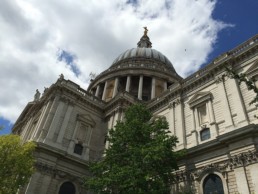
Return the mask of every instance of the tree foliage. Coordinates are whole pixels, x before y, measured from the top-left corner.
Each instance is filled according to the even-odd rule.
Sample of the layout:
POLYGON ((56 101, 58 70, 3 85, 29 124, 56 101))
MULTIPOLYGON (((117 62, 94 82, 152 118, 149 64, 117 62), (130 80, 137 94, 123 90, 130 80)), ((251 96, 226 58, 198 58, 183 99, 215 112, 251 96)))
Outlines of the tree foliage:
POLYGON ((246 75, 247 74, 241 73, 239 74, 234 71, 233 70, 226 67, 227 73, 227 75, 231 78, 238 80, 239 84, 243 83, 243 81, 246 85, 248 89, 249 90, 250 90, 254 91, 256 95, 252 101, 249 103, 252 104, 258 102, 258 89, 255 84, 256 81, 258 81, 254 78, 248 79, 246 75))
POLYGON ((35 148, 35 144, 33 142, 29 142, 24 144, 21 141, 20 137, 16 135, 4 135, 0 137, 0 190, 0 194, 15 194, 19 188, 27 183, 32 174, 34 170, 34 163, 33 152, 35 148))
POLYGON ((151 113, 141 104, 130 106, 125 113, 124 121, 119 121, 114 128, 109 131, 109 135, 107 139, 109 143, 109 147, 105 150, 105 155, 102 160, 91 164, 90 169, 93 176, 89 178, 85 179, 85 187, 97 193, 132 194, 163 194, 170 192, 170 186, 173 180, 174 180, 173 171, 177 169, 177 159, 181 154, 173 151, 177 142, 177 138, 169 134, 168 123, 164 117, 152 118, 151 113))

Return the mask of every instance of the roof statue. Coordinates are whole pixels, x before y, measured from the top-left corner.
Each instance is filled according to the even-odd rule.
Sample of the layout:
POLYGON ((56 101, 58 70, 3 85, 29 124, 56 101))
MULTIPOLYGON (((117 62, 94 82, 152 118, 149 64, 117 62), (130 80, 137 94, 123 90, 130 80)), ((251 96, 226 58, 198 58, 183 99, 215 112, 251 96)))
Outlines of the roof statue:
POLYGON ((63 80, 64 79, 64 75, 61 73, 59 76, 59 80, 63 80))
POLYGON ((143 27, 144 29, 144 36, 147 36, 148 31, 147 27, 143 27))
POLYGON ((138 47, 141 48, 150 48, 152 47, 152 43, 151 43, 149 38, 147 34, 148 32, 148 31, 147 27, 143 27, 144 29, 144 34, 141 38, 139 42, 137 44, 138 47))
POLYGON ((40 93, 38 89, 36 89, 36 92, 34 96, 34 101, 39 101, 41 93, 40 95, 40 93))

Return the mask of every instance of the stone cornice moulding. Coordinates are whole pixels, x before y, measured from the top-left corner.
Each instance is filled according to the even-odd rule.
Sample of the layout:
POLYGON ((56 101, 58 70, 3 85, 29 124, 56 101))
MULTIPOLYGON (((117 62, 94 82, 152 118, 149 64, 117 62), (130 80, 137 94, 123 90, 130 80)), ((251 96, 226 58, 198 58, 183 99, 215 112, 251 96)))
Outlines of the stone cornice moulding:
POLYGON ((83 123, 89 124, 93 129, 96 125, 96 123, 89 114, 78 114, 76 118, 77 118, 77 120, 83 123))
POLYGON ((188 103, 191 109, 192 108, 193 108, 203 103, 212 99, 212 95, 211 92, 197 92, 189 101, 188 103))

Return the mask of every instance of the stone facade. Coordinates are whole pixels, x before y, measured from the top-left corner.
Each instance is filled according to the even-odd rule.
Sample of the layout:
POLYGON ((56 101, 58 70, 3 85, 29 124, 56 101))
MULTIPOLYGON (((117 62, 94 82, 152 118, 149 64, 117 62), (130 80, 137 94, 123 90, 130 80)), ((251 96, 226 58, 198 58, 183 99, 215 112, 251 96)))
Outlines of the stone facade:
POLYGON ((258 77, 258 34, 234 49, 220 56, 202 69, 184 79, 179 76, 169 60, 161 53, 151 48, 151 43, 146 32, 138 43, 138 48, 128 50, 120 55, 109 68, 95 78, 86 91, 73 82, 65 79, 62 74, 55 83, 45 90, 41 98, 37 90, 34 102, 29 102, 13 127, 13 133, 20 135, 24 141, 34 141, 38 144, 35 155, 37 160, 35 173, 31 178, 29 184, 20 190, 20 193, 33 194, 43 194, 47 193, 60 194, 68 193, 81 194, 88 192, 81 186, 83 178, 89 176, 88 170, 88 162, 100 159, 107 144, 106 137, 108 130, 114 126, 118 120, 122 120, 125 108, 135 103, 145 103, 149 109, 154 115, 165 116, 168 120, 171 133, 178 137, 177 150, 186 149, 188 154, 179 163, 180 169, 175 173, 176 179, 171 188, 171 193, 189 192, 202 194, 211 191, 219 193, 258 193, 258 112, 256 104, 249 104, 255 96, 254 92, 248 90, 245 84, 239 85, 236 80, 227 77, 224 66, 228 66, 238 73, 246 73, 249 78, 258 77))

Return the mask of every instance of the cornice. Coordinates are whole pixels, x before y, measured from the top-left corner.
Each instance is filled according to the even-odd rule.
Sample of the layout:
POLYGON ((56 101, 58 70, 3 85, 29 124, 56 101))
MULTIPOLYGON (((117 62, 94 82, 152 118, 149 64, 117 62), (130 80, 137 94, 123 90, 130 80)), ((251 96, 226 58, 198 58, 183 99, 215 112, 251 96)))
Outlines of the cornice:
POLYGON ((69 99, 75 104, 79 102, 86 104, 90 106, 95 110, 97 110, 102 113, 104 106, 107 103, 96 97, 87 91, 81 88, 80 86, 69 80, 62 80, 61 82, 57 82, 55 86, 55 87, 61 91, 61 95, 63 95, 65 93, 70 94, 72 98, 69 99))
POLYGON ((205 67, 186 78, 180 82, 180 86, 175 87, 171 90, 169 89, 165 92, 159 97, 152 100, 147 103, 147 106, 153 111, 164 107, 167 102, 177 98, 179 94, 183 99, 183 96, 190 92, 197 90, 203 86, 208 83, 212 83, 216 81, 216 77, 224 72, 225 72, 225 66, 234 66, 235 64, 239 64, 248 58, 258 54, 258 34, 239 46, 232 50, 223 54, 218 57, 205 67))

